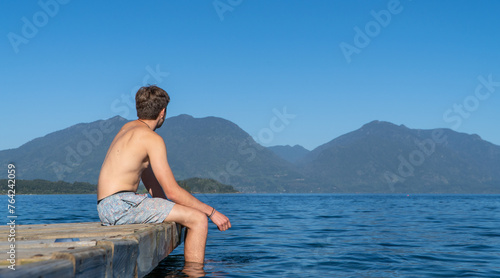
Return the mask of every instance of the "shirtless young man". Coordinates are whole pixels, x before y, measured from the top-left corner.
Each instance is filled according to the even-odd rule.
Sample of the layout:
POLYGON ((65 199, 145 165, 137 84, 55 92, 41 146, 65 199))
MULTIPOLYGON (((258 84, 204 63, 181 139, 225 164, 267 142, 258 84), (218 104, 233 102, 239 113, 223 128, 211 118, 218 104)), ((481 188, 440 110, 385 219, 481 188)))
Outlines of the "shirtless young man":
POLYGON ((97 191, 99 217, 104 225, 117 225, 121 224, 175 222, 185 226, 187 230, 185 241, 184 253, 186 262, 204 263, 205 248, 208 229, 207 215, 220 231, 225 231, 231 227, 230 221, 226 216, 200 201, 178 185, 168 164, 166 148, 164 141, 154 130, 162 126, 166 115, 166 107, 170 100, 168 94, 161 88, 155 86, 141 87, 136 94, 136 104, 138 119, 125 124, 118 133, 112 142, 107 153, 100 172, 97 191), (149 198, 144 194, 136 194, 141 179, 153 198, 149 198))

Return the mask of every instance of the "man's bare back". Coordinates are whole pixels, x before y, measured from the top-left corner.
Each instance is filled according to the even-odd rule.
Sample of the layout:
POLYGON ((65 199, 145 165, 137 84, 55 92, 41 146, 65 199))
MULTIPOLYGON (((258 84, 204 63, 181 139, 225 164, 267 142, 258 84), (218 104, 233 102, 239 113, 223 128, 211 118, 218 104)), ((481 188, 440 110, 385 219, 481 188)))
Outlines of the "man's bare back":
POLYGON ((145 123, 138 121, 133 121, 124 125, 113 140, 109 148, 102 166, 98 182, 98 189, 97 198, 100 200, 117 192, 122 191, 137 191, 142 172, 149 166, 149 160, 144 143, 151 137, 160 136, 147 127, 145 123))

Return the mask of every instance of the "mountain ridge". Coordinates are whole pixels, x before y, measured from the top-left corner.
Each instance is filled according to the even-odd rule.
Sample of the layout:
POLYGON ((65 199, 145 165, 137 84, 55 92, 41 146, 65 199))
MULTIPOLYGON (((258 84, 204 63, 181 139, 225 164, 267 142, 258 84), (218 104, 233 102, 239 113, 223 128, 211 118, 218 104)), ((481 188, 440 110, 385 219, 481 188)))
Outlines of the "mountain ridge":
MULTIPOLYGON (((185 179, 194 177, 211 178, 227 184, 232 184, 237 188, 239 184, 248 192, 277 192, 285 190, 281 184, 293 183, 294 177, 301 177, 292 165, 265 148, 257 144, 250 135, 230 121, 216 117, 195 118, 185 114, 165 119, 164 127, 157 130, 158 134, 164 138, 167 148, 169 162, 177 179, 185 179)), ((0 163, 15 162, 19 179, 43 179, 51 181, 63 180, 69 182, 80 181, 96 183, 99 171, 110 143, 122 125, 129 120, 117 116, 106 120, 100 120, 84 124, 80 123, 35 139, 16 149, 0 151, 0 163)))
POLYGON ((500 184, 500 147, 481 139, 477 136, 460 133, 447 129, 434 129, 428 130, 410 129, 403 125, 398 126, 388 122, 372 121, 358 129, 338 137, 320 146, 312 151, 297 164, 306 172, 317 175, 340 191, 381 192, 408 192, 415 193, 422 192, 435 193, 460 192, 464 190, 448 190, 443 188, 447 185, 453 185, 457 187, 471 186, 469 192, 497 192, 500 184), (474 149, 470 150, 463 145, 470 144, 470 140, 475 140, 474 149), (482 161, 486 163, 472 163, 471 157, 475 157, 474 161, 482 161), (345 184, 352 185, 346 189, 345 184), (471 187, 477 184, 476 188, 471 187))
MULTIPOLYGON (((233 122, 217 117, 195 118, 186 114, 168 118, 157 133, 164 138, 167 148, 168 160, 177 179, 185 179, 193 177, 210 178, 233 186, 241 192, 272 192, 276 193, 303 192, 427 193, 500 193, 500 147, 484 140, 479 136, 456 132, 450 129, 414 129, 384 121, 372 121, 355 130, 333 139, 310 151, 300 146, 275 146, 266 148, 256 143, 250 135, 233 122)), ((123 124, 130 121, 118 116, 109 119, 77 124, 32 140, 15 149, 0 150, 0 163, 16 162, 19 179, 42 179, 56 181, 96 183, 101 164, 111 141, 123 124)))

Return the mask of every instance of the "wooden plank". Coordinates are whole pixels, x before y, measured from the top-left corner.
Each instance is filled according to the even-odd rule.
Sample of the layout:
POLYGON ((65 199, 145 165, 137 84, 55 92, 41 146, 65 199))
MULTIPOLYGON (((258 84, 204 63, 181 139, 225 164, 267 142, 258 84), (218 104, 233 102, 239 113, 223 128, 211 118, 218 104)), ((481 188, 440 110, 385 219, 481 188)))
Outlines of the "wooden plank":
MULTIPOLYGON (((49 239, 64 238, 88 237, 95 236, 119 236, 123 234, 127 234, 132 233, 141 229, 146 229, 152 224, 134 224, 114 226, 102 226, 98 223, 93 222, 91 223, 74 223, 52 224, 30 225, 18 225, 16 228, 16 239, 21 240, 49 239)), ((0 233, 3 230, 8 231, 8 226, 0 226, 0 233)))
POLYGON ((137 273, 139 277, 143 277, 153 270, 158 264, 160 260, 158 258, 158 247, 156 239, 157 237, 157 233, 164 233, 165 230, 162 226, 155 226, 148 230, 142 230, 135 233, 124 238, 137 241, 138 245, 137 273), (158 227, 162 228, 162 230, 158 229, 158 227))
MULTIPOLYGON (((141 277, 147 274, 180 243, 183 228, 179 225, 173 222, 157 224, 137 224, 114 226, 102 226, 98 223, 74 223, 31 225, 20 225, 16 227, 16 271, 16 277, 141 277), (53 242, 57 238, 79 238, 81 241, 67 242, 53 242), (72 274, 69 275, 61 260, 65 260, 71 267, 72 274), (54 275, 52 275, 46 266, 54 264, 54 275), (25 276, 17 276, 25 272, 25 276), (35 270, 40 267, 40 271, 35 270)), ((5 251, 0 257, 0 269, 1 277, 5 274, 12 275, 7 267, 10 263, 6 259, 8 255, 5 251)), ((0 242, 0 248, 5 249, 9 248, 8 242, 0 242)), ((5 225, 0 229, 5 230, 5 225)))
MULTIPOLYGON (((19 240, 15 242, 16 258, 16 265, 23 265, 35 262, 47 260, 51 259, 53 252, 61 252, 82 247, 89 247, 96 246, 96 241, 87 241, 65 242, 55 242, 53 240, 46 240, 40 241, 36 240, 32 241, 23 241, 19 240)), ((11 263, 7 260, 9 255, 5 251, 0 254, 0 267, 6 267, 11 263)), ((0 245, 0 249, 7 248, 6 242, 2 242, 0 245)))
POLYGON ((137 277, 137 271, 136 264, 138 256, 138 245, 137 241, 133 240, 121 239, 110 239, 108 240, 98 241, 96 246, 109 246, 112 251, 112 277, 137 277))
MULTIPOLYGON (((184 241, 185 237, 184 238, 186 230, 187 229, 183 229, 182 225, 172 222, 174 228, 173 231, 171 238, 174 239, 173 245, 175 249, 180 243, 184 241)), ((173 250, 172 248, 171 252, 173 250)))
POLYGON ((81 229, 77 227, 69 227, 64 230, 56 230, 56 231, 45 229, 34 229, 26 231, 20 228, 16 234, 16 240, 39 240, 46 239, 69 238, 78 238, 101 237, 118 237, 130 234, 141 230, 148 229, 147 227, 126 227, 120 228, 112 227, 101 227, 97 229, 81 229))
MULTIPOLYGON (((20 225, 16 225, 17 228, 27 229, 36 228, 55 229, 59 229, 69 227, 76 225, 83 228, 84 227, 95 228, 101 226, 100 222, 80 222, 76 223, 66 223, 46 224, 36 224, 20 225)), ((7 230, 9 229, 9 226, 0 226, 0 231, 7 230)))
POLYGON ((164 235, 163 233, 163 238, 157 240, 160 242, 159 246, 164 246, 163 250, 159 250, 159 256, 163 257, 159 260, 161 260, 167 256, 180 244, 181 240, 181 234, 182 226, 172 222, 170 222, 171 225, 164 225, 165 231, 164 235))
MULTIPOLYGON (((40 240, 34 240, 16 241, 16 249, 23 248, 27 249, 30 248, 49 248, 56 247, 54 248, 67 247, 65 248, 74 247, 87 247, 96 245, 96 241, 89 240, 85 240, 68 242, 54 242, 54 239, 44 239, 40 240)), ((6 242, 0 242, 0 249, 9 247, 8 246, 13 243, 6 242)))
MULTIPOLYGON (((73 247, 65 247, 41 248, 35 247, 37 248, 24 248, 16 249, 16 265, 24 265, 29 264, 35 262, 49 260, 51 259, 54 252, 63 252, 73 247)), ((7 259, 7 254, 3 255, 3 251, 0 257, 0 267, 6 267, 11 264, 7 259)))
POLYGON ((157 238, 156 239, 158 248, 157 249, 157 256, 159 261, 160 261, 167 256, 170 252, 168 252, 170 249, 173 241, 171 237, 173 225, 164 225, 162 226, 163 230, 162 232, 157 234, 157 238))
POLYGON ((52 254, 52 259, 64 259, 69 260, 73 264, 74 268, 74 277, 106 277, 107 271, 111 264, 110 252, 104 248, 91 247, 89 248, 84 248, 69 250, 62 252, 56 252, 52 254))
POLYGON ((66 277, 74 277, 74 268, 72 263, 68 260, 52 260, 50 261, 44 261, 33 263, 20 267, 16 267, 16 270, 6 269, 0 269, 0 277, 5 278, 22 278, 45 277, 51 277, 55 278, 66 277))

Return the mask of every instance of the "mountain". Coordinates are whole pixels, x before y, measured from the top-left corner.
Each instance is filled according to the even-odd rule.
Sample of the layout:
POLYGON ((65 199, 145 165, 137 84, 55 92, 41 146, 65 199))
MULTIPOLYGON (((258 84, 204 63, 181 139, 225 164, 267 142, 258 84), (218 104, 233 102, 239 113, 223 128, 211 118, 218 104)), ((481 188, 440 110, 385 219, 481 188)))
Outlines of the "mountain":
POLYGON ((279 146, 274 146, 268 147, 268 148, 280 157, 288 161, 289 162, 294 163, 298 161, 304 157, 304 156, 310 152, 310 151, 299 145, 292 146, 288 145, 284 146, 281 146, 277 145, 279 146))
MULTIPOLYGON (((290 192, 371 193, 500 193, 500 147, 483 140, 477 135, 459 133, 449 129, 412 129, 386 122, 373 121, 356 130, 334 139, 309 152, 299 146, 278 146, 266 148, 256 143, 249 134, 230 121, 215 117, 195 118, 186 114, 166 119, 164 126, 156 131, 165 139, 168 159, 176 179, 181 180, 196 177, 213 179, 224 184, 229 184, 241 192, 277 193, 290 192)), ((118 116, 110 119, 75 125, 33 140, 15 149, 0 151, 0 165, 6 165, 12 162, 16 165, 16 178, 25 180, 42 179, 54 181, 97 183, 100 168, 108 148, 116 133, 127 120, 118 116)))
POLYGON ((37 138, 15 149, 0 151, 0 164, 4 165, 13 161, 16 166, 16 175, 18 179, 32 180, 33 179, 42 179, 52 181, 62 180, 68 182, 73 182, 78 181, 96 184, 100 168, 106 154, 108 148, 112 140, 123 124, 128 121, 118 116, 107 120, 101 120, 90 123, 81 123, 62 130, 51 133, 43 137, 37 138))
MULTIPOLYGON (((296 170, 295 166, 279 157, 271 151, 259 145, 245 132, 232 122, 217 117, 193 118, 187 114, 166 119, 163 127, 156 131, 166 142, 168 159, 176 179, 185 179, 193 177, 211 178, 226 184, 230 184, 242 192, 282 192, 297 191, 297 181, 301 181, 305 178, 296 170)), ((97 183, 100 168, 112 139, 127 120, 118 116, 113 118, 84 124, 78 124, 33 140, 16 149, 0 151, 0 163, 5 164, 15 162, 18 179, 43 179, 52 181, 63 180, 69 182, 77 181, 82 182, 97 183)))
POLYGON ((165 139, 168 159, 176 178, 183 179, 194 177, 212 178, 223 183, 232 185, 241 192, 288 192, 297 190, 297 180, 301 181, 305 178, 296 170, 295 166, 255 142, 250 135, 233 123, 227 120, 215 117, 197 118, 187 115, 182 115, 167 119, 163 127, 156 131, 165 139))
POLYGON ((318 191, 327 192, 373 192, 388 193, 392 192, 417 193, 500 193, 500 147, 485 141, 476 135, 470 135, 456 132, 449 129, 435 129, 429 130, 409 129, 403 125, 399 126, 387 122, 373 121, 354 131, 341 136, 313 150, 297 163, 303 174, 314 177, 311 181, 318 185, 318 191))

